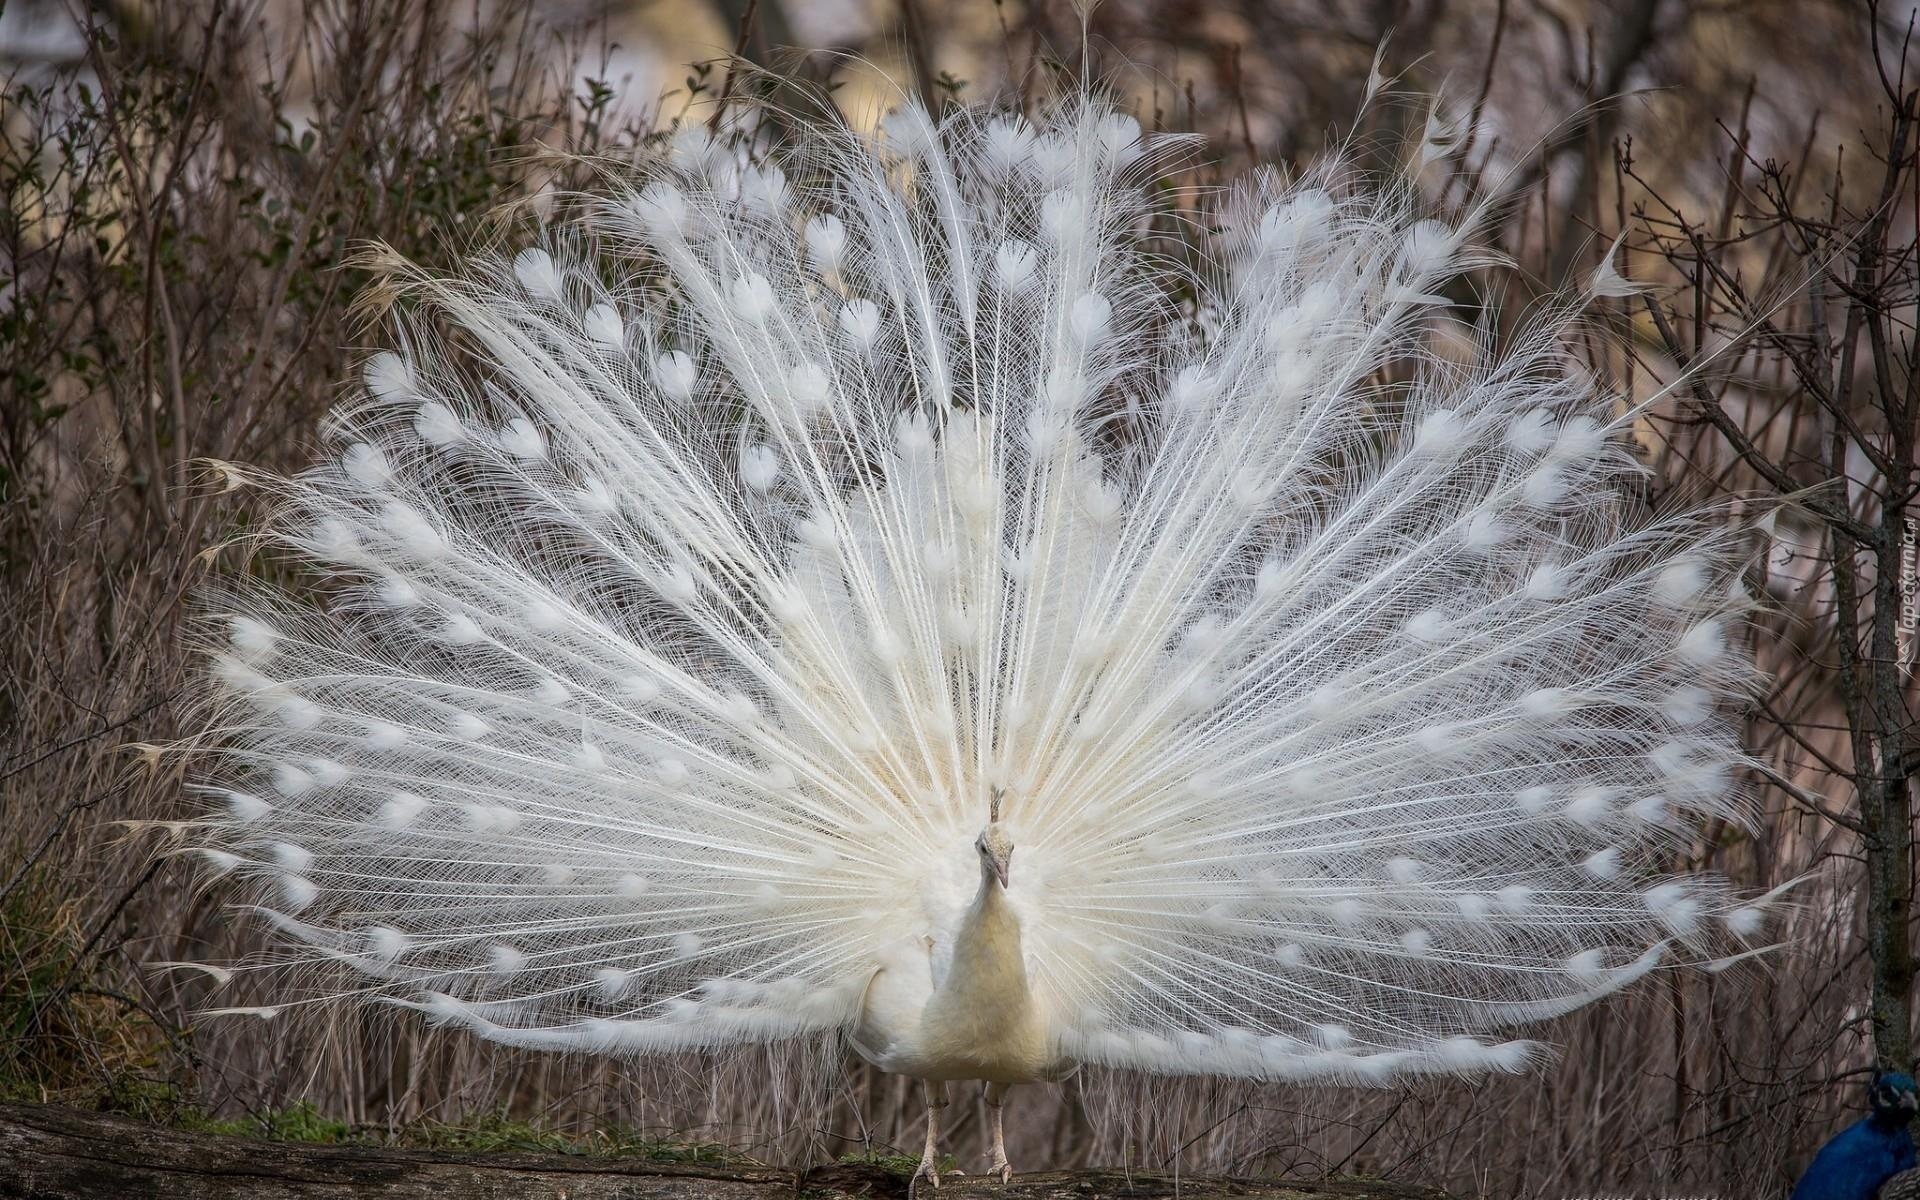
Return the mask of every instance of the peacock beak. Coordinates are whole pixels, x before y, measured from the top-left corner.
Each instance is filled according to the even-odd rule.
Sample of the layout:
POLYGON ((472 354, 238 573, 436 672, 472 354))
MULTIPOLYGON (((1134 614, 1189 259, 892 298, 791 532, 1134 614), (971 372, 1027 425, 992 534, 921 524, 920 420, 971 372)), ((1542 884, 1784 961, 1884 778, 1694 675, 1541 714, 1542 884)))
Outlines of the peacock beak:
POLYGON ((1006 857, 993 856, 989 858, 989 865, 1000 886, 1004 889, 1008 886, 1010 867, 1010 856, 1006 857))

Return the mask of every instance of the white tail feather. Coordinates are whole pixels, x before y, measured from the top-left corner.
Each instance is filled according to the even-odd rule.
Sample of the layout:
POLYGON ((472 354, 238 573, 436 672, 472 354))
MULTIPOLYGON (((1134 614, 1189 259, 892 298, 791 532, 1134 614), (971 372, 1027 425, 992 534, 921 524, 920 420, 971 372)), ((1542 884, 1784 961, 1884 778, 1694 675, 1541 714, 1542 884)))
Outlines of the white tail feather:
MULTIPOLYGON (((281 484, 275 537, 329 577, 318 606, 251 589, 223 625, 220 799, 203 822, 210 861, 250 879, 309 961, 346 963, 379 995, 514 1045, 644 1052, 844 1030, 888 947, 951 921, 993 791, 1021 845, 1013 897, 1061 1054, 1152 1071, 1373 1081, 1414 1070, 1519 1070, 1535 1051, 1479 1036, 1588 1003, 1670 960, 1727 961, 1763 926, 1758 904, 1660 868, 1702 814, 1733 815, 1737 539, 1702 516, 1640 517, 1621 498, 1637 466, 1604 396, 1563 361, 1565 311, 1463 364, 1425 352, 1446 277, 1481 262, 1466 226, 1423 219, 1409 185, 1343 186, 1332 168, 1293 188, 1256 175, 1207 218, 1223 231, 1199 274, 1154 251, 1167 219, 1140 174, 1163 150, 1129 119, 1083 100, 1036 126, 1012 116, 898 114, 878 144, 814 126, 763 162, 695 129, 569 238, 449 277, 406 280, 419 306, 399 344, 367 361, 364 398, 337 415, 340 456, 281 484)), ((1609 265, 1589 290, 1625 294, 1609 265)))

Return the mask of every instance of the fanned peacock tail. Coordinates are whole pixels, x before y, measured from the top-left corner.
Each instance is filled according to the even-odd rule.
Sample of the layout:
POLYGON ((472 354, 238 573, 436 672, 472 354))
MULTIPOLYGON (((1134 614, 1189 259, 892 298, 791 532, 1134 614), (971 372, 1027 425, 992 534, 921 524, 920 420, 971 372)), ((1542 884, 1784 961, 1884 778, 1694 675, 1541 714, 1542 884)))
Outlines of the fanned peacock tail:
POLYGON ((1732 818, 1744 544, 1720 514, 1646 515, 1635 502, 1634 412, 1581 371, 1564 347, 1586 295, 1546 307, 1524 332, 1435 348, 1445 282, 1479 263, 1471 221, 1428 218, 1408 180, 1357 182, 1336 163, 1294 185, 1260 172, 1218 197, 1159 189, 1172 142, 1085 98, 1042 118, 901 110, 870 140, 824 122, 794 123, 771 149, 690 129, 542 246, 445 276, 396 267, 394 338, 332 421, 329 458, 296 478, 265 481, 281 502, 266 536, 308 569, 309 597, 245 583, 219 614, 217 752, 202 854, 242 879, 290 942, 278 965, 345 963, 363 980, 343 993, 403 1003, 513 1045, 642 1052, 833 1033, 851 1024, 881 955, 964 901, 977 867, 969 846, 997 790, 1021 845, 1016 888, 1032 977, 1069 1057, 1160 1072, 1377 1079, 1412 1070, 1518 1069, 1534 1051, 1494 1031, 1584 1005, 1664 963, 1719 961, 1747 952, 1763 916, 1708 877, 1665 874, 1707 818, 1732 818))

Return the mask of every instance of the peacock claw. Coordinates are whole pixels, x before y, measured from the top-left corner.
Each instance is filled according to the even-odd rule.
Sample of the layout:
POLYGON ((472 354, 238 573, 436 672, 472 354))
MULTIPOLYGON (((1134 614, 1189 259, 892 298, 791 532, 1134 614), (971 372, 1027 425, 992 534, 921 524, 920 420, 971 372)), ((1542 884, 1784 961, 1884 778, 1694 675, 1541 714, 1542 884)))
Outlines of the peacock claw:
POLYGON ((1004 1185, 1011 1182, 1014 1172, 1012 1166, 1004 1156, 997 1156, 989 1169, 988 1175, 997 1174, 1004 1185))

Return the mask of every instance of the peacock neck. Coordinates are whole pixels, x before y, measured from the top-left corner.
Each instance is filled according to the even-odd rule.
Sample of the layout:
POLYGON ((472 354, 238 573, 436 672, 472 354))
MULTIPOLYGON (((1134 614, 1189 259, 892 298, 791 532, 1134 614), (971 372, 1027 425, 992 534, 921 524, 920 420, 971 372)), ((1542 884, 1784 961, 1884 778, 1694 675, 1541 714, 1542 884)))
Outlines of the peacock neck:
POLYGON ((1024 1007, 1028 994, 1019 918, 1004 889, 990 872, 983 871, 980 886, 968 909, 955 938, 952 965, 947 978, 947 990, 970 1003, 988 1005, 994 1008, 1024 1007))
POLYGON ((989 922, 1003 921, 1011 925, 1014 936, 1018 937, 1018 919, 1006 897, 1006 888, 1002 886, 990 870, 983 868, 980 874, 980 882, 968 912, 970 920, 989 922))

